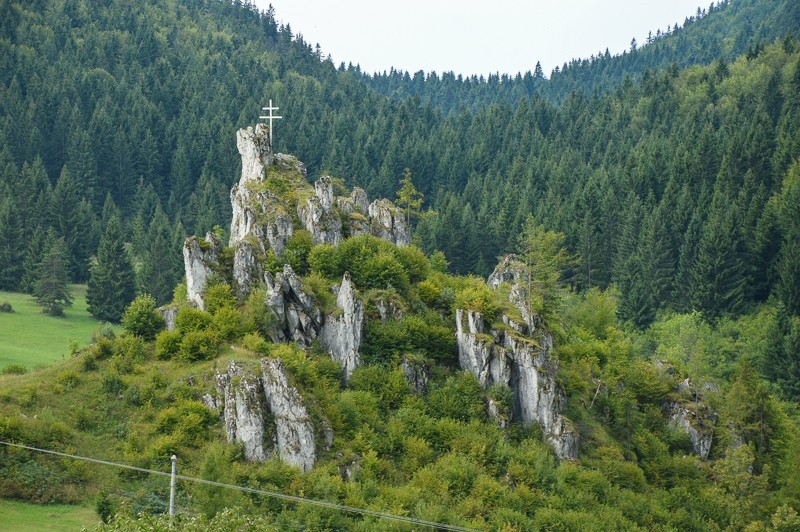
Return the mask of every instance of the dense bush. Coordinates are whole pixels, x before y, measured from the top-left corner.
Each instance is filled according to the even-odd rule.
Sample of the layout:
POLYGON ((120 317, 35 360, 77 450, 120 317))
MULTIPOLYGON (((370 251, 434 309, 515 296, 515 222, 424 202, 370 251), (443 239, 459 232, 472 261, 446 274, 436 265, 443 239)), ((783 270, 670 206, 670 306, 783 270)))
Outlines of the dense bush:
POLYGON ((206 311, 212 314, 216 314, 220 309, 236 309, 237 301, 232 289, 227 283, 217 282, 208 285, 203 293, 203 300, 206 311))
POLYGON ((213 358, 217 355, 217 349, 219 341, 217 336, 213 331, 205 330, 201 331, 191 330, 184 334, 178 352, 178 356, 181 360, 193 362, 195 361, 206 360, 213 358))
POLYGON ((183 333, 198 332, 206 329, 213 323, 213 316, 208 312, 190 307, 185 307, 180 309, 175 318, 175 329, 183 333))
POLYGON ((309 270, 309 255, 314 244, 311 234, 307 231, 303 230, 296 230, 288 240, 280 257, 279 262, 289 264, 297 275, 305 275, 309 270))
POLYGON ((164 328, 164 317, 157 311, 155 299, 146 293, 135 298, 122 314, 122 326, 130 333, 141 337, 148 341, 153 340, 158 332, 164 328))
POLYGON ((165 330, 160 332, 156 338, 156 356, 160 359, 170 359, 176 356, 179 352, 183 336, 181 332, 176 330, 169 331, 165 330))

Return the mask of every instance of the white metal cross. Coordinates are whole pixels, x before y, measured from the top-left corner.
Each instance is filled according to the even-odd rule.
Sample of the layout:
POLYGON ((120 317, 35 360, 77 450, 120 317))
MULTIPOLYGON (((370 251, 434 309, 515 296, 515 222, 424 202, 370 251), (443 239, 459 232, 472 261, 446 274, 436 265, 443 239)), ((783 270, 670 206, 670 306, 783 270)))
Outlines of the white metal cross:
POLYGON ((268 115, 264 116, 259 116, 259 119, 269 119, 269 126, 270 146, 273 147, 273 122, 272 124, 273 119, 281 119, 282 116, 273 115, 273 111, 276 111, 280 108, 276 107, 273 107, 272 101, 270 98, 268 107, 262 107, 262 111, 268 111, 268 115))

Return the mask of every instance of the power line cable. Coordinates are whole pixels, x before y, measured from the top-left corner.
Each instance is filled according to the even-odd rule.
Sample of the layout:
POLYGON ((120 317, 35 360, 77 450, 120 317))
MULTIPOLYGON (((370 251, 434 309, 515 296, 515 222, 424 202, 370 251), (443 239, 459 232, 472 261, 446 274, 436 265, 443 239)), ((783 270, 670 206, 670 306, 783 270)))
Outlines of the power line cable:
MULTIPOLYGON (((350 506, 276 492, 234 485, 203 479, 176 474, 175 479, 204 484, 222 488, 227 488, 303 504, 309 504, 342 511, 378 518, 405 522, 430 527, 436 529, 450 530, 464 532, 472 532, 474 529, 419 519, 411 517, 396 515, 350 506)), ((148 473, 167 477, 171 477, 171 473, 148 469, 110 461, 81 456, 45 449, 1 441, 0 444, 13 447, 79 460, 148 473)))

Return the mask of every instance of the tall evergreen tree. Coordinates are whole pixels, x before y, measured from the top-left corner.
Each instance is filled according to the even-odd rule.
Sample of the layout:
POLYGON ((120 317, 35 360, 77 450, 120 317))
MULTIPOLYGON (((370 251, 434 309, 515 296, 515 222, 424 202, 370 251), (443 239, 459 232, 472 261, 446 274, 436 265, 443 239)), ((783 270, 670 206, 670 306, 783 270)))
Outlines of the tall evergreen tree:
POLYGON ((0 289, 4 290, 15 291, 19 290, 19 286, 24 272, 23 264, 26 248, 26 244, 23 238, 24 234, 23 221, 14 201, 10 198, 3 201, 0 196, 0 289))
POLYGON ((44 253, 42 260, 38 266, 38 274, 34 294, 39 305, 43 307, 45 312, 54 316, 62 316, 64 308, 72 305, 73 299, 69 289, 69 256, 63 237, 54 241, 53 245, 44 253))
POLYGON ((96 263, 91 266, 86 297, 89 312, 97 318, 104 321, 119 322, 126 307, 135 298, 135 280, 133 268, 124 243, 117 217, 113 215, 101 240, 97 255, 96 263))
POLYGON ((692 271, 690 290, 692 303, 696 309, 701 310, 709 317, 716 318, 725 313, 737 313, 743 311, 745 282, 746 278, 743 264, 741 260, 741 241, 736 224, 736 211, 727 195, 718 191, 712 204, 708 219, 703 227, 692 271))
POLYGON ((179 255, 179 250, 173 244, 173 238, 167 217, 159 207, 150 226, 148 239, 149 243, 149 248, 142 259, 142 266, 138 273, 138 288, 140 293, 150 294, 155 300, 157 305, 162 305, 170 301, 174 288, 177 283, 177 268, 176 259, 179 255))

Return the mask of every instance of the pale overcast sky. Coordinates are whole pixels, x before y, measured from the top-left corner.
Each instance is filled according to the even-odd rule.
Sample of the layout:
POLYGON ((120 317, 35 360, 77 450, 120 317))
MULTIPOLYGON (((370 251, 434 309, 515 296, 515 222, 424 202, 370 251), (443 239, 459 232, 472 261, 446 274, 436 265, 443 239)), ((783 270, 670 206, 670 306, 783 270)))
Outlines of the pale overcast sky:
POLYGON ((407 0, 387 2, 379 0, 254 0, 264 10, 272 3, 278 22, 289 23, 294 34, 300 33, 311 46, 319 43, 325 55, 330 54, 337 65, 341 62, 359 64, 365 72, 385 71, 392 67, 407 71, 452 71, 466 75, 499 72, 513 74, 533 69, 538 59, 548 77, 552 69, 574 58, 585 58, 607 48, 613 54, 627 50, 633 37, 643 44, 649 31, 663 30, 677 22, 682 26, 685 18, 695 13, 698 6, 708 7, 710 0, 571 0, 407 0))

